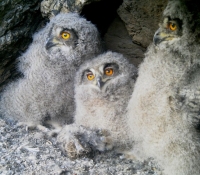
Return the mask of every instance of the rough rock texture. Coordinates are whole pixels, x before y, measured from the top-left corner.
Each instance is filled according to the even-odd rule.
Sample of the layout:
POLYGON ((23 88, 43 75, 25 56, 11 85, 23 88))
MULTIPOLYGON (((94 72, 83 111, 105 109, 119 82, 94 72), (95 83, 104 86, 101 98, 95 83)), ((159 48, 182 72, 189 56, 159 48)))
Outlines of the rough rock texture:
POLYGON ((160 21, 161 15, 168 1, 166 0, 124 0, 123 3, 118 10, 118 13, 120 17, 124 22, 126 27, 129 34, 132 38, 132 41, 137 44, 144 46, 142 47, 147 47, 152 41, 153 36, 155 32, 158 28, 158 24, 160 21))
POLYGON ((104 36, 108 29, 110 25, 117 15, 117 10, 120 6, 122 4, 123 0, 103 0, 99 1, 95 1, 89 4, 85 5, 81 11, 81 15, 82 15, 97 26, 102 37, 103 36, 104 36))
POLYGON ((41 11, 42 15, 49 18, 57 13, 62 12, 66 13, 69 12, 76 12, 80 13, 84 5, 88 4, 94 1, 101 1, 99 0, 43 0, 41 3, 41 11))
POLYGON ((14 70, 15 69, 14 65, 14 61, 17 56, 26 49, 28 45, 31 41, 32 36, 35 31, 40 23, 41 23, 42 17, 39 10, 40 0, 34 0, 30 1, 22 0, 1 0, 0 3, 0 86, 8 77, 15 75, 14 70))
POLYGON ((104 39, 107 49, 117 52, 121 53, 130 60, 130 62, 137 66, 140 64, 143 59, 144 55, 144 53, 146 49, 138 45, 133 43, 130 36, 129 36, 124 24, 122 20, 117 16, 111 24, 107 31, 107 32, 104 37, 104 39))
POLYGON ((16 123, 10 123, 7 121, 5 121, 0 118, 0 174, 5 175, 31 175, 83 175, 134 175, 161 175, 158 165, 150 159, 143 162, 121 159, 120 156, 112 152, 101 153, 99 152, 94 153, 90 158, 83 157, 75 160, 70 160, 67 156, 63 155, 58 146, 55 139, 53 137, 50 141, 44 134, 39 131, 33 130, 28 132, 25 127, 21 126, 17 126, 16 123))

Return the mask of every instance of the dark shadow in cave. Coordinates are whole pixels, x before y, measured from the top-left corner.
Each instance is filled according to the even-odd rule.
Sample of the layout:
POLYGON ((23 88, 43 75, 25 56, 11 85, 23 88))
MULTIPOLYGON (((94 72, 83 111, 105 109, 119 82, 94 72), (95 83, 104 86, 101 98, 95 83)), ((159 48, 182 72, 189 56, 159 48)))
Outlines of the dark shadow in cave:
POLYGON ((81 12, 81 15, 85 17, 88 20, 95 24, 101 34, 102 38, 103 37, 110 25, 112 21, 113 21, 117 14, 117 10, 121 4, 122 4, 123 0, 100 0, 102 1, 94 2, 84 6, 81 12))

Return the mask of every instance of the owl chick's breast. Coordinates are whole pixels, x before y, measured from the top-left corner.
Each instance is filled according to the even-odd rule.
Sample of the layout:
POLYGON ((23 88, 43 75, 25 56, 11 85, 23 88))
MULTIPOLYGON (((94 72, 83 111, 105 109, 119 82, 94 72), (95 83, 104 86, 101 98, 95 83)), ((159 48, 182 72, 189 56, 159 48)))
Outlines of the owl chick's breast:
POLYGON ((75 118, 75 122, 79 124, 79 125, 83 125, 92 128, 97 128, 106 129, 119 125, 119 123, 123 123, 123 115, 125 112, 126 107, 131 95, 132 90, 133 86, 133 82, 129 81, 130 83, 129 87, 126 87, 122 86, 117 89, 110 88, 105 91, 102 91, 98 89, 92 85, 82 85, 77 88, 75 97, 76 101, 76 106, 77 108, 75 118))

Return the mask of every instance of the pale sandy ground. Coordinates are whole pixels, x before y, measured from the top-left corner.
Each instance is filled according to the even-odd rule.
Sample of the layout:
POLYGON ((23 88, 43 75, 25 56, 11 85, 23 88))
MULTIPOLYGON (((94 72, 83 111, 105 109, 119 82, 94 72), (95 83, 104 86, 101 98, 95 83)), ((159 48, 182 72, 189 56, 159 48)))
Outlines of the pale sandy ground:
POLYGON ((162 175, 158 167, 152 160, 148 160, 143 162, 121 159, 119 154, 118 155, 113 152, 95 152, 91 158, 83 157, 75 160, 71 160, 65 155, 61 151, 58 146, 56 142, 56 138, 49 138, 44 135, 41 131, 35 130, 26 130, 26 127, 22 126, 19 126, 15 123, 6 121, 0 118, 0 174, 3 175, 162 175))

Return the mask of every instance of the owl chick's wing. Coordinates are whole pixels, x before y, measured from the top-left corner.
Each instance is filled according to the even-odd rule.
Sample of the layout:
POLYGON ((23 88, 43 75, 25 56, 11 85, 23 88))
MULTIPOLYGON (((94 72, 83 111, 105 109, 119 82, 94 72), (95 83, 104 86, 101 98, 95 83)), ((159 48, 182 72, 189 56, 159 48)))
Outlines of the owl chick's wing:
POLYGON ((180 89, 179 96, 179 101, 181 105, 183 110, 186 110, 187 118, 189 122, 190 122, 198 128, 200 125, 200 69, 198 68, 195 69, 194 68, 190 74, 189 72, 187 84, 180 89))

